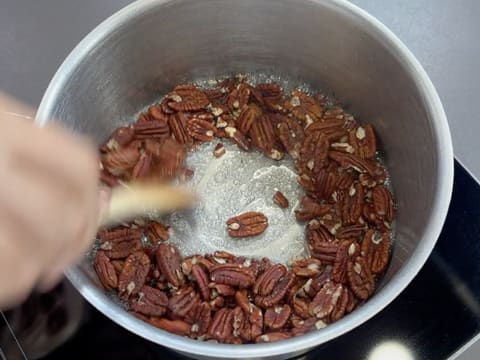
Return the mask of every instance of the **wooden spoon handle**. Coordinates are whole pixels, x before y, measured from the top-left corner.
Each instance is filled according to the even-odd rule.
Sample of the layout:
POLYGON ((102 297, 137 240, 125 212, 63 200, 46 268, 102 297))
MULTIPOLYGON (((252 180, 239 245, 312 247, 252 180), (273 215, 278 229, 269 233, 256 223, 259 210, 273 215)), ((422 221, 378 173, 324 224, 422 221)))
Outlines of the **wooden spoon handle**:
POLYGON ((108 210, 100 218, 99 223, 99 227, 110 226, 114 224, 129 220, 135 217, 143 215, 149 211, 154 211, 157 213, 166 213, 177 209, 186 208, 192 206, 195 199, 192 192, 186 188, 162 184, 131 183, 112 189, 111 197, 108 210))

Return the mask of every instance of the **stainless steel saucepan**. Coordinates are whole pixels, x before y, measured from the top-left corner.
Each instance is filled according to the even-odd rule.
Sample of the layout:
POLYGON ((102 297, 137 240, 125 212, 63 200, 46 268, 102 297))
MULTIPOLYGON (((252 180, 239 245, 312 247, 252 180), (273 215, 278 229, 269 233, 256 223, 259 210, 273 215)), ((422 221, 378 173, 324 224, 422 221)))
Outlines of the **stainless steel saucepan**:
POLYGON ((354 5, 342 0, 147 0, 134 2, 98 26, 74 49, 53 78, 43 99, 35 121, 41 125, 55 118, 74 131, 89 135, 100 144, 116 126, 133 118, 143 108, 156 100, 177 83, 238 72, 278 74, 294 83, 306 82, 313 87, 330 91, 361 120, 374 124, 390 172, 398 209, 396 216, 396 236, 391 264, 375 295, 361 307, 339 321, 320 330, 277 343, 245 345, 228 345, 190 340, 157 329, 133 317, 107 295, 96 280, 88 259, 82 264, 69 270, 67 276, 80 293, 101 312, 125 328, 151 341, 197 358, 245 358, 280 359, 297 355, 343 334, 365 322, 389 304, 412 280, 428 258, 440 233, 448 208, 453 184, 453 152, 448 125, 440 100, 426 73, 404 44, 381 23, 354 5))

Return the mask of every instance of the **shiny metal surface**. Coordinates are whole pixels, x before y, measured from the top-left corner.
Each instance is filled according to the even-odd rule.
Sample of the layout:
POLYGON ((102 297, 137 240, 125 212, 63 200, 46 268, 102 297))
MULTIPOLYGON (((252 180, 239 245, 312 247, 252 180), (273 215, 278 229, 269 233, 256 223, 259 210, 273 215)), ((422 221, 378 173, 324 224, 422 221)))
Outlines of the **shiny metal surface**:
POLYGON ((424 71, 406 47, 383 25, 361 10, 344 1, 246 0, 240 2, 231 0, 175 1, 148 0, 134 3, 107 20, 82 41, 64 63, 53 79, 42 101, 37 117, 39 125, 56 118, 75 131, 90 135, 99 143, 119 121, 126 121, 173 85, 184 80, 220 75, 230 72, 262 72, 282 74, 295 81, 305 81, 312 86, 332 91, 342 102, 347 103, 358 117, 373 123, 381 140, 398 204, 397 235, 392 263, 378 293, 362 307, 340 321, 320 331, 278 343, 255 345, 232 346, 199 342, 178 337, 153 328, 127 314, 109 299, 90 277, 87 270, 76 268, 69 271, 68 276, 85 298, 114 321, 143 337, 176 350, 197 356, 227 358, 284 358, 299 354, 354 328, 376 314, 399 294, 418 272, 431 252, 442 226, 450 199, 453 177, 453 157, 449 130, 443 109, 435 90, 424 71))

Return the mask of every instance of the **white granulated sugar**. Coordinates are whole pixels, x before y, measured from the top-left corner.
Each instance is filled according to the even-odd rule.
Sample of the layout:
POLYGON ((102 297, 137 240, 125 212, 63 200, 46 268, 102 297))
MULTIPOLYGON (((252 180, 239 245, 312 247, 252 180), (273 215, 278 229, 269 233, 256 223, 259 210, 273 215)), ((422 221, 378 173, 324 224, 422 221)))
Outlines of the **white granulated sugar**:
POLYGON ((161 220, 174 228, 174 236, 169 240, 177 245, 183 256, 207 253, 219 250, 229 251, 237 255, 260 258, 266 256, 274 261, 286 263, 291 257, 304 253, 304 226, 296 221, 292 207, 283 210, 274 203, 272 198, 277 188, 294 204, 303 193, 297 183, 292 161, 288 159, 280 161, 275 161, 256 151, 248 152, 241 151, 237 146, 225 141, 226 154, 219 158, 215 158, 212 153, 217 141, 200 146, 187 157, 187 166, 194 170, 194 176, 188 185, 194 188, 200 200, 194 209, 184 212, 174 212, 161 220), (255 237, 239 238, 231 238, 226 231, 226 219, 247 211, 259 211, 267 216, 269 224, 265 232, 255 237))

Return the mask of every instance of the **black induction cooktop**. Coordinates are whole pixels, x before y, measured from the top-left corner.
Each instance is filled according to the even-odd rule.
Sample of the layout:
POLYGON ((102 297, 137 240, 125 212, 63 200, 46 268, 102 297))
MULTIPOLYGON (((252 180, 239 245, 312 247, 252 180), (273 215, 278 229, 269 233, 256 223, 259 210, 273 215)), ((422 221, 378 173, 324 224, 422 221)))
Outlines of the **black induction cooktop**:
MULTIPOLYGON (((444 228, 434 250, 426 264, 417 276, 400 296, 376 316, 358 328, 304 355, 301 359, 318 359, 322 358, 378 360, 384 358, 392 358, 393 352, 404 355, 395 359, 447 359, 480 332, 480 186, 460 164, 456 161, 453 197, 444 228)), ((81 300, 79 295, 74 292, 77 304, 72 306, 72 298, 67 304, 62 297, 66 294, 68 284, 63 283, 49 294, 35 295, 20 307, 0 318, 0 344, 0 359, 26 359, 59 360, 78 358, 94 360, 117 359, 187 359, 164 348, 143 339, 121 328, 81 300), (62 345, 53 350, 39 343, 41 339, 48 344, 49 338, 57 341, 60 337, 62 345), (47 314, 41 324, 35 327, 33 319, 37 318, 42 311, 47 314), (72 322, 72 318, 77 318, 75 326, 71 326, 67 335, 57 336, 72 322)))

